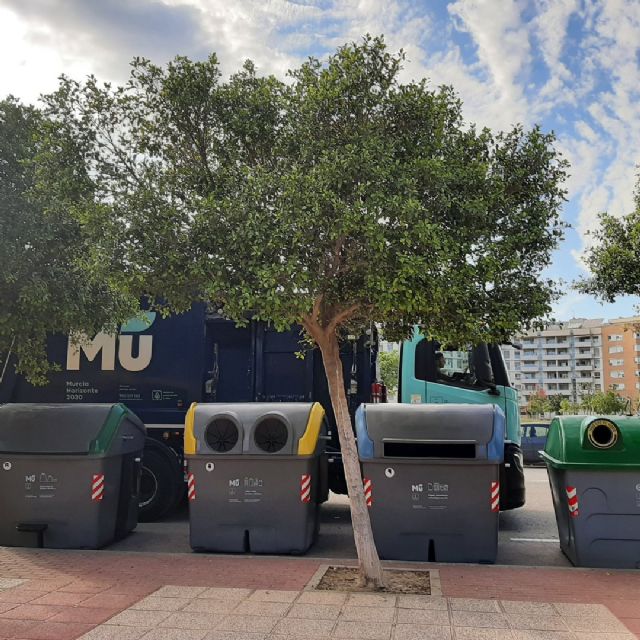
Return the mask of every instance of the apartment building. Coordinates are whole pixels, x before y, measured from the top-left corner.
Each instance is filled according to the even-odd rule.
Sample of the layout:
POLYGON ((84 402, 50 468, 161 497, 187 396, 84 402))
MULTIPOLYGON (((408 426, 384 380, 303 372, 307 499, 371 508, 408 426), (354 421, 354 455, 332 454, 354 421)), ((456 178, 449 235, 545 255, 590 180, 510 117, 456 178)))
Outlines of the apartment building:
POLYGON ((603 353, 603 380, 605 389, 615 389, 621 396, 630 398, 632 406, 636 406, 640 393, 640 318, 622 318, 609 321, 602 329, 603 353))
POLYGON ((532 396, 537 394, 542 390, 547 396, 560 395, 573 402, 580 402, 584 394, 592 390, 597 391, 603 389, 602 338, 603 319, 573 319, 568 321, 549 325, 542 330, 515 337, 514 342, 522 343, 522 351, 510 346, 503 347, 503 353, 511 381, 519 392, 520 407, 526 406, 532 396))

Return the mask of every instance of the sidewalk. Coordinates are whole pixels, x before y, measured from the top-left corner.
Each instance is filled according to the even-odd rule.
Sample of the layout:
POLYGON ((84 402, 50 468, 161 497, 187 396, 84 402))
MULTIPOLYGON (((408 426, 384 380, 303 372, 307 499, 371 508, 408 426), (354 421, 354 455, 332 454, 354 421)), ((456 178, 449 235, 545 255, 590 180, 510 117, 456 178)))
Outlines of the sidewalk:
POLYGON ((350 638, 365 640, 493 639, 528 640, 629 640, 640 633, 640 572, 463 565, 418 565, 432 571, 432 584, 442 595, 420 596, 363 595, 304 590, 325 561, 305 558, 166 554, 9 549, 0 547, 0 640, 70 640, 84 636, 90 640, 183 640, 280 640, 350 638))

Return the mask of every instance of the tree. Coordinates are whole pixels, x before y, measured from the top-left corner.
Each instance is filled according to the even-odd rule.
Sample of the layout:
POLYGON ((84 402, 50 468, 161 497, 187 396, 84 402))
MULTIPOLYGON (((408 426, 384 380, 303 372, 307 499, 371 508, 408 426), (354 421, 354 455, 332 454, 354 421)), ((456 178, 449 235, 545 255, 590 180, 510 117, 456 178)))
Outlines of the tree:
POLYGON ((639 175, 635 196, 635 210, 625 217, 618 218, 603 212, 599 217, 600 226, 593 234, 596 243, 585 253, 585 261, 592 274, 590 278, 582 280, 578 285, 581 290, 601 297, 608 302, 613 302, 618 295, 640 295, 640 177, 639 175))
MULTIPOLYGON (((118 320, 133 314, 131 301, 111 285, 102 261, 98 261, 91 266, 93 250, 89 236, 83 233, 83 225, 66 210, 57 206, 49 193, 47 208, 43 206, 34 190, 36 170, 33 161, 39 150, 35 135, 47 125, 39 111, 9 96, 0 103, 0 254, 0 352, 4 357, 4 367, 9 357, 15 355, 19 369, 33 382, 43 383, 51 366, 46 357, 46 336, 52 333, 78 331, 95 333, 102 328, 114 328, 118 320)), ((75 188, 83 188, 83 165, 73 153, 61 154, 57 161, 67 164, 68 173, 74 176, 75 188)))
POLYGON ((539 389, 536 394, 530 397, 527 407, 527 413, 531 416, 542 416, 550 410, 549 401, 545 392, 543 389, 539 389))
POLYGON ((382 381, 386 387, 389 394, 394 395, 398 388, 399 369, 400 359, 400 353, 397 349, 389 352, 380 352, 378 355, 380 366, 380 376, 382 381))
MULTIPOLYGON (((505 134, 476 129, 463 121, 460 102, 451 88, 430 89, 426 81, 403 84, 398 79, 404 56, 390 53, 381 38, 366 37, 361 43, 344 45, 324 63, 312 58, 290 73, 290 83, 257 76, 252 62, 223 83, 215 55, 202 63, 179 58, 163 69, 144 59, 134 60, 130 82, 124 87, 99 86, 92 77, 82 85, 64 77, 58 91, 47 99, 49 115, 65 136, 81 142, 93 188, 92 198, 68 197, 76 212, 97 224, 102 242, 117 243, 124 281, 158 305, 180 310, 197 297, 217 301, 227 316, 242 324, 249 317, 270 321, 280 330, 298 322, 321 351, 342 448, 356 544, 363 580, 379 587, 383 575, 373 542, 339 357, 339 338, 343 331, 357 334, 375 320, 401 338, 420 322, 430 334, 450 343, 503 342, 548 312, 555 291, 552 282, 539 277, 563 233, 558 211, 564 195, 565 164, 553 147, 553 135, 517 127, 505 134)), ((42 188, 52 183, 56 193, 68 191, 55 155, 42 154, 42 188)))
POLYGON ((580 405, 575 403, 570 402, 570 400, 566 398, 562 398, 561 405, 559 413, 563 415, 573 415, 579 413, 580 409, 580 405))
POLYGON ((609 390, 604 392, 596 392, 589 398, 585 406, 588 411, 595 414, 607 415, 624 414, 629 408, 629 403, 627 399, 622 397, 613 390, 609 390))
POLYGON ((561 411, 562 402, 565 398, 560 394, 557 394, 548 396, 548 411, 554 414, 559 414, 561 411))

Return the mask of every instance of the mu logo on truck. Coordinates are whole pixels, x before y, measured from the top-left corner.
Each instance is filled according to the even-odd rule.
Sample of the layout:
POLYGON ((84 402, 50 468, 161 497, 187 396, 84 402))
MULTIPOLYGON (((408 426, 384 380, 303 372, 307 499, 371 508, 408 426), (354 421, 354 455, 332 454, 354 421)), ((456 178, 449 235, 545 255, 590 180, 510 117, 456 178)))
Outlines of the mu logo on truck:
POLYGON ((148 367, 152 359, 153 343, 153 335, 138 335, 139 341, 137 355, 134 356, 134 334, 140 333, 149 329, 155 320, 156 316, 155 312, 144 312, 144 319, 136 318, 123 325, 118 335, 103 333, 99 333, 92 339, 85 335, 78 336, 74 339, 70 337, 68 341, 66 367, 68 371, 80 371, 81 359, 82 352, 88 361, 93 361, 100 355, 101 360, 100 367, 103 371, 115 371, 116 355, 119 363, 125 370, 133 372, 141 371, 148 367))

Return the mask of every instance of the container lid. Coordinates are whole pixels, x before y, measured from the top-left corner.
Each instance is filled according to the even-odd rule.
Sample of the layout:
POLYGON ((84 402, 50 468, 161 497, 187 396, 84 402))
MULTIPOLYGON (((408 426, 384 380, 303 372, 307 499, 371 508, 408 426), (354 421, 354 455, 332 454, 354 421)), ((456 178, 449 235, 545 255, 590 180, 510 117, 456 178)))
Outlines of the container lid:
POLYGON ((545 448, 541 454, 549 465, 559 468, 587 467, 594 468, 640 468, 640 418, 625 416, 561 416, 553 419, 550 425, 545 448))
POLYGON ((137 417, 122 404, 41 404, 9 404, 0 406, 0 452, 19 454, 57 454, 98 455, 107 453, 123 419, 127 418, 144 432, 144 426, 137 417))
POLYGON ((362 404, 356 415, 356 426, 359 454, 362 459, 392 457, 414 458, 467 459, 501 461, 504 454, 505 415, 500 408, 492 404, 475 405, 465 404, 389 404, 362 404))
POLYGON ((320 433, 325 424, 325 412, 320 403, 193 403, 185 416, 184 449, 186 455, 293 455, 304 456, 316 454, 320 433))

